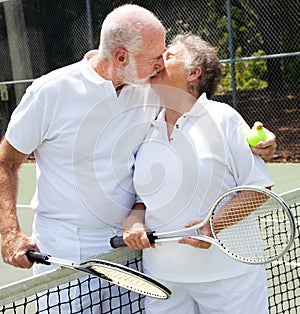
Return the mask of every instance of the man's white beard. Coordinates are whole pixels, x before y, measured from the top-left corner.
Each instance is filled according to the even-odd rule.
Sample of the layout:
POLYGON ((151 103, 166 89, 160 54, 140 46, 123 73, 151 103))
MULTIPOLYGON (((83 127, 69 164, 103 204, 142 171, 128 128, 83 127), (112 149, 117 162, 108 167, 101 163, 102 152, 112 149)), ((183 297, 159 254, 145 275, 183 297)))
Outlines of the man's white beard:
POLYGON ((136 65, 135 60, 131 59, 128 64, 123 70, 119 71, 118 75, 124 84, 134 84, 136 85, 141 84, 145 84, 149 83, 150 78, 154 75, 155 75, 156 71, 149 75, 145 78, 141 79, 138 78, 137 70, 137 66, 136 65))

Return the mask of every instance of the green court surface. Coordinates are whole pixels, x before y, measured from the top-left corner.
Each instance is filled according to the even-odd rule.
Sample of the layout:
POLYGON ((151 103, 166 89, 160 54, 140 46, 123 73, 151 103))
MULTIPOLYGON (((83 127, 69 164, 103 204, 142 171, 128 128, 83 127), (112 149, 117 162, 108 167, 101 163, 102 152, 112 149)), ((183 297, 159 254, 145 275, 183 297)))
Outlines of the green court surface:
MULTIPOLYGON (((267 165, 271 176, 274 182, 273 192, 280 193, 300 187, 300 163, 269 163, 267 165)), ((26 163, 21 167, 20 173, 18 199, 17 203, 20 205, 29 205, 31 199, 35 189, 35 163, 26 163)), ((26 270, 13 267, 3 263, 2 258, 0 258, 0 287, 8 283, 27 277, 31 275, 31 270, 26 270)), ((30 235, 33 215, 31 209, 27 207, 17 209, 21 227, 26 234, 30 235)))

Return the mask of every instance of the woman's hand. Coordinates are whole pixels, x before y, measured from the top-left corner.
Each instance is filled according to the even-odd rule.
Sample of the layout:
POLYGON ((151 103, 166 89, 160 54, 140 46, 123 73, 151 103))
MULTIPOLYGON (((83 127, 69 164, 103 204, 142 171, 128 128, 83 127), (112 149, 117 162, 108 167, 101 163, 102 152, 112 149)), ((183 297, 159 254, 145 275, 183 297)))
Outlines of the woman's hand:
MULTIPOLYGON (((275 152, 277 146, 276 141, 276 135, 267 129, 265 127, 264 130, 267 136, 267 139, 258 143, 255 147, 251 147, 252 152, 259 155, 266 161, 272 158, 275 152)), ((261 122, 255 122, 254 126, 251 128, 254 129, 260 128, 263 126, 261 122)))
MULTIPOLYGON (((191 237, 183 237, 177 242, 183 244, 187 244, 196 248, 206 249, 210 248, 211 244, 211 243, 193 238, 191 237)), ((209 222, 200 228, 199 229, 200 234, 204 236, 212 237, 212 232, 210 227, 209 222)), ((184 227, 189 227, 199 223, 202 221, 200 220, 193 220, 184 225, 186 226, 184 227)))
POLYGON ((123 234, 123 239, 127 246, 133 249, 140 250, 146 248, 154 247, 154 245, 149 243, 150 242, 147 236, 147 229, 144 224, 139 223, 135 223, 130 229, 124 229, 123 234))

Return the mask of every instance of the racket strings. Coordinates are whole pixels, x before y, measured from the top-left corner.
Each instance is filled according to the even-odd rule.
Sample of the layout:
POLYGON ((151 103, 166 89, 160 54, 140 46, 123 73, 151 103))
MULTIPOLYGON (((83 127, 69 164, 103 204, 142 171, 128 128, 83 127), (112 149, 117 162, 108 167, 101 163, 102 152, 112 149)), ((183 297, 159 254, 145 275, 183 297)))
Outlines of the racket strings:
POLYGON ((161 288, 152 283, 147 280, 143 279, 143 277, 140 277, 131 273, 127 273, 127 272, 117 268, 112 268, 107 266, 101 265, 94 265, 88 267, 99 276, 112 283, 120 286, 127 289, 135 291, 135 292, 162 299, 166 299, 168 296, 161 288))
POLYGON ((284 252, 291 238, 291 228, 290 221, 281 205, 277 201, 261 192, 253 191, 244 191, 234 195, 227 195, 226 198, 221 200, 213 214, 211 221, 211 227, 215 237, 226 251, 237 258, 242 260, 255 262, 259 261, 263 262, 277 257, 284 252))
POLYGON ((215 207, 214 215, 219 214, 214 220, 214 228, 217 233, 226 228, 239 222, 243 220, 255 211, 255 210, 270 198, 264 194, 254 191, 244 191, 238 192, 230 193, 221 199, 215 207))

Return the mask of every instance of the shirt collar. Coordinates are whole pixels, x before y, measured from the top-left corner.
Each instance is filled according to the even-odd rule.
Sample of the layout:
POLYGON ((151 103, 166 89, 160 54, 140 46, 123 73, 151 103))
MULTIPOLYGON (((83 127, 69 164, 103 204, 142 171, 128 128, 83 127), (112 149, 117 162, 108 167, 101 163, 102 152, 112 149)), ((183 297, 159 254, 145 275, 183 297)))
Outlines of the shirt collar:
POLYGON ((106 80, 99 75, 92 67, 89 62, 88 59, 95 55, 98 51, 96 50, 91 50, 84 55, 84 57, 81 62, 81 72, 84 77, 89 81, 94 84, 100 85, 106 82, 113 82, 106 80))
MULTIPOLYGON (((197 117, 202 115, 206 113, 207 112, 206 107, 209 102, 209 101, 206 96, 206 93, 203 93, 197 100, 189 112, 182 114, 192 117, 197 117)), ((162 109, 157 118, 152 123, 153 126, 158 127, 165 123, 165 109, 162 109)))
POLYGON ((206 111, 207 113, 206 107, 209 102, 209 101, 206 96, 206 93, 203 93, 197 100, 191 109, 187 114, 190 116, 195 116, 195 117, 203 115, 206 111))
POLYGON ((161 126, 165 125, 165 111, 166 111, 164 107, 160 112, 157 117, 153 122, 152 120, 152 125, 155 127, 163 127, 161 126))

